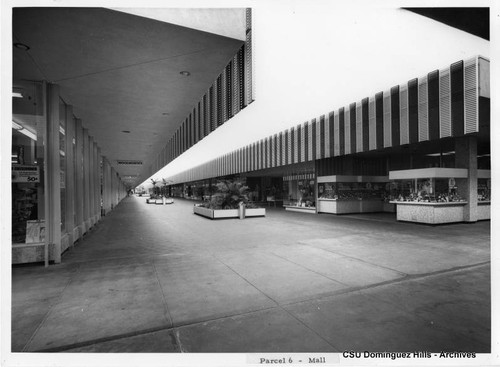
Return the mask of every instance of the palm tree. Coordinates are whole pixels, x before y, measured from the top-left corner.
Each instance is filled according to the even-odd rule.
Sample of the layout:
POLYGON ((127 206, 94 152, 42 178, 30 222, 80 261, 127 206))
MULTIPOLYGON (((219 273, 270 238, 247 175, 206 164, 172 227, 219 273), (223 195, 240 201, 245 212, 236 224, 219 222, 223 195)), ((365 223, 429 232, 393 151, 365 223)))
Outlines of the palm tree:
POLYGON ((153 179, 151 179, 151 181, 153 185, 153 195, 157 196, 156 195, 156 185, 158 181, 156 181, 153 179))

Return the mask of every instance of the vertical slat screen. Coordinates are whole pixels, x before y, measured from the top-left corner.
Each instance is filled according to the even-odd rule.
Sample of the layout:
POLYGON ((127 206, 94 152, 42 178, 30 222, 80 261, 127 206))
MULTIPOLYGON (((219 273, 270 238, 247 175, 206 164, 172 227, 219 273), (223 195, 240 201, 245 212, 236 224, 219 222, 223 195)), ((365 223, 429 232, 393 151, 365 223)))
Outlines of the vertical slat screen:
POLYGON ((356 152, 362 152, 363 150, 363 137, 362 116, 362 105, 361 101, 360 101, 356 103, 356 152))
POLYGON ((440 71, 439 93, 440 97, 439 105, 440 121, 440 138, 447 137, 451 137, 451 97, 450 74, 450 70, 451 69, 447 68, 440 71))
POLYGON ((376 148, 376 124, 375 103, 375 99, 374 97, 370 97, 368 102, 369 108, 369 150, 375 150, 376 148))
POLYGON ((428 140, 428 104, 427 81, 427 77, 422 77, 424 78, 419 78, 418 83, 418 117, 419 137, 419 141, 424 141, 428 140))
POLYGON ((324 130, 325 122, 325 116, 323 115, 317 120, 316 131, 316 137, 315 135, 316 143, 316 157, 317 159, 324 158, 324 146, 325 134, 324 130))
POLYGON ((392 134, 391 121, 392 123, 391 116, 391 96, 389 91, 383 91, 383 116, 384 144, 384 148, 392 146, 392 134))
POLYGON ((351 135, 350 137, 351 131, 350 124, 351 120, 350 115, 350 108, 351 107, 347 106, 344 109, 345 113, 344 124, 344 154, 351 154, 351 135))
POLYGON ((479 131, 478 118, 478 89, 479 85, 478 80, 478 62, 476 57, 465 61, 464 64, 464 123, 465 121, 464 130, 465 134, 472 133, 479 131))
POLYGON ((340 154, 340 129, 339 124, 340 126, 339 116, 339 112, 335 110, 334 119, 334 156, 339 156, 340 154))
POLYGON ((410 143, 409 142, 408 111, 408 90, 407 85, 400 85, 400 141, 402 145, 410 143))

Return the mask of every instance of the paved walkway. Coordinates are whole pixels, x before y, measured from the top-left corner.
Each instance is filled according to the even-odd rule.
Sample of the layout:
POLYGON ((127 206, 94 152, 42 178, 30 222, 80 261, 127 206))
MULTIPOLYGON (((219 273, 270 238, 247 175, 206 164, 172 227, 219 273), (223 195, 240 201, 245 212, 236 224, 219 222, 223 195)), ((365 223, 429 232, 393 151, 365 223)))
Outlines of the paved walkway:
POLYGON ((269 208, 266 218, 259 218, 212 221, 192 214, 192 202, 177 199, 174 205, 147 205, 144 198, 132 197, 124 200, 72 249, 63 255, 63 263, 46 268, 39 266, 13 267, 12 324, 12 351, 118 352, 332 352, 348 350, 391 351, 463 351, 490 352, 490 222, 448 225, 436 227, 397 222, 391 214, 339 216, 294 213, 269 208))

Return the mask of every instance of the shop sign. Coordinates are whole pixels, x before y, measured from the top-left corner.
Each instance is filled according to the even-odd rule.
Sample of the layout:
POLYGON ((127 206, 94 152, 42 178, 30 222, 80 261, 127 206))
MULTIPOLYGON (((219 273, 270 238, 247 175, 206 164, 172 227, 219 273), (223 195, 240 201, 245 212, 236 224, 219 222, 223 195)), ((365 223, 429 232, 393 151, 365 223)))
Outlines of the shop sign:
POLYGON ((39 167, 35 165, 12 165, 12 182, 20 183, 21 182, 35 183, 40 181, 39 167))

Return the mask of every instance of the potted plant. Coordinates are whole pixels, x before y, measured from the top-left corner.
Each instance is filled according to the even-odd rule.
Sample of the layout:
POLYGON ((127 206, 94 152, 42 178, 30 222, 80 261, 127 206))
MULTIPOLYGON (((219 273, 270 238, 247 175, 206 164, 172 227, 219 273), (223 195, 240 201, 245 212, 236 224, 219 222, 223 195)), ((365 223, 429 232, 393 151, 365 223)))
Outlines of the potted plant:
POLYGON ((265 216, 265 208, 258 208, 248 201, 249 188, 240 181, 221 180, 216 184, 217 189, 208 202, 200 204, 196 204, 193 209, 195 214, 207 217, 212 219, 225 218, 239 218, 261 216, 265 216))

